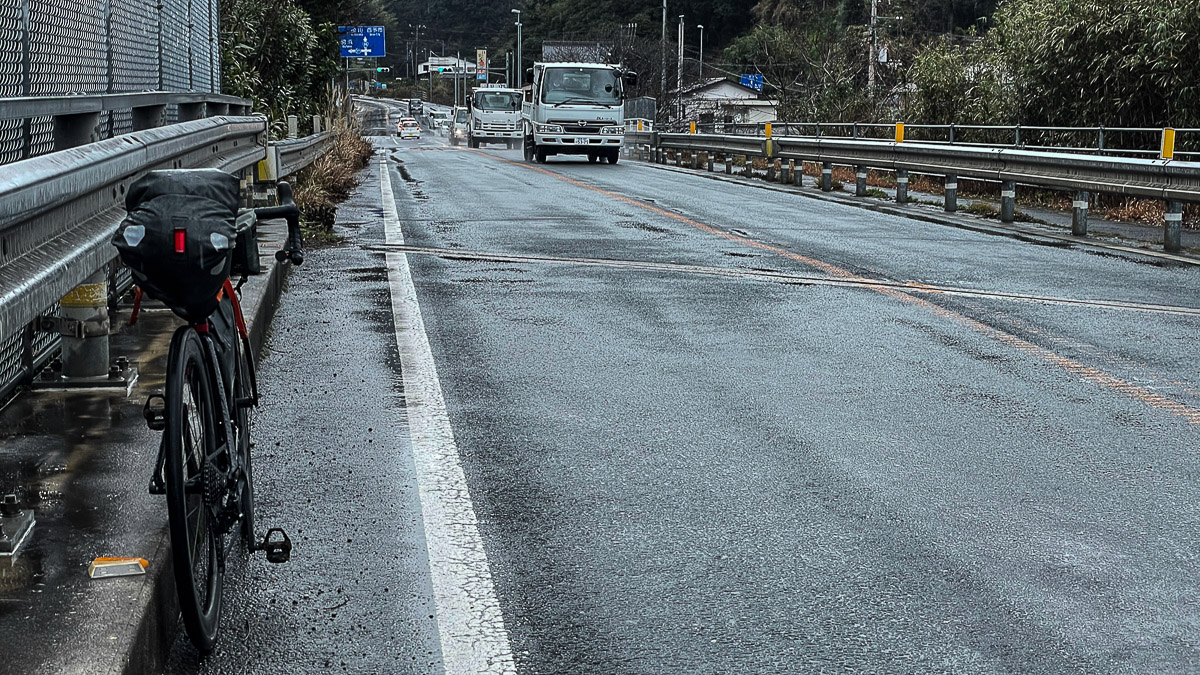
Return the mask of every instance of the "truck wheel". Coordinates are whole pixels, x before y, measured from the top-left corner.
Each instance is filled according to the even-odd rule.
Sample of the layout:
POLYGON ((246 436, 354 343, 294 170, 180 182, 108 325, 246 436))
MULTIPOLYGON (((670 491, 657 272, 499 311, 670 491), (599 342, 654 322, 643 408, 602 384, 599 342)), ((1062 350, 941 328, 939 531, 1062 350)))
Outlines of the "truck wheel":
POLYGON ((525 161, 529 162, 533 162, 534 158, 533 140, 528 138, 523 141, 523 153, 525 161))
POLYGON ((535 152, 536 162, 540 164, 545 164, 547 160, 547 150, 543 147, 536 147, 535 152))
POLYGON ((599 155, 594 152, 588 152, 587 157, 589 163, 595 163, 599 160, 599 155))
POLYGON ((475 149, 479 148, 479 142, 473 138, 468 140, 468 144, 470 148, 475 149))
POLYGON ((607 152, 607 158, 610 165, 617 165, 619 158, 619 149, 613 149, 607 152))

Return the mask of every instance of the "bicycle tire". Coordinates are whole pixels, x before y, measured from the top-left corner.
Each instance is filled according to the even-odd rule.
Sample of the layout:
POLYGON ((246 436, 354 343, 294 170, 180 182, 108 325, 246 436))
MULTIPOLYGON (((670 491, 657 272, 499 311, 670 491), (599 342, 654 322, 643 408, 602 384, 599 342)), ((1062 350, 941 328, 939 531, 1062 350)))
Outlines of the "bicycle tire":
POLYGON ((180 610, 187 636, 201 653, 208 654, 217 642, 223 578, 219 563, 224 538, 216 528, 214 515, 205 503, 202 477, 205 465, 213 460, 218 448, 218 411, 216 386, 202 340, 192 327, 181 327, 173 337, 169 353, 166 385, 165 482, 173 567, 180 610))
POLYGON ((243 400, 257 401, 258 395, 255 364, 249 340, 244 337, 238 341, 239 347, 236 362, 236 420, 238 427, 239 450, 245 475, 245 483, 242 490, 241 509, 241 534, 247 551, 254 551, 256 546, 254 523, 254 498, 250 432, 252 423, 251 416, 252 407, 238 402, 243 400))

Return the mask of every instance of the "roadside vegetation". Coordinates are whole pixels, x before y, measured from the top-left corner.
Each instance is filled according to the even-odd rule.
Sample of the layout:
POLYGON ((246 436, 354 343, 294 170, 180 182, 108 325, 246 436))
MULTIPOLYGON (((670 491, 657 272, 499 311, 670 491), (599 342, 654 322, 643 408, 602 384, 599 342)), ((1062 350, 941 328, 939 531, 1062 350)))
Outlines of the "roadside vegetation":
POLYGON ((333 228, 338 204, 347 199, 359 182, 358 173, 366 166, 374 152, 373 146, 362 137, 361 130, 352 125, 344 124, 336 129, 335 144, 331 150, 298 175, 294 192, 294 198, 301 211, 302 226, 306 240, 317 242, 326 242, 333 239, 333 228))

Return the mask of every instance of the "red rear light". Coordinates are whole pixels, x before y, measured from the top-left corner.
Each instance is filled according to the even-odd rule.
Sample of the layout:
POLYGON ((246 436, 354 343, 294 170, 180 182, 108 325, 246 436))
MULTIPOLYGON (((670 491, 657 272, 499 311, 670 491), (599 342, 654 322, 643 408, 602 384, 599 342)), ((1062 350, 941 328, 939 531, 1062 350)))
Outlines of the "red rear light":
POLYGON ((186 229, 182 228, 176 228, 174 231, 174 244, 175 252, 180 254, 185 253, 186 247, 186 229))

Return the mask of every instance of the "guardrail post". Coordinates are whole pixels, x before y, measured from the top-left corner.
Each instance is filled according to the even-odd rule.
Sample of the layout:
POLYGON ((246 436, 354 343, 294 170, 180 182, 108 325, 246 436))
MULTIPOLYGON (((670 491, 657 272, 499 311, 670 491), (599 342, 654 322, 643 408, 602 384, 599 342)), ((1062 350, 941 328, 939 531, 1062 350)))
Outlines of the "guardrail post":
POLYGON ((691 167, 694 171, 699 168, 699 153, 694 150, 691 153, 691 167))
POLYGON ((682 167, 682 157, 683 155, 682 150, 677 149, 675 153, 675 163, 676 167, 682 167))
POLYGON ((765 179, 769 182, 774 182, 776 175, 776 162, 779 160, 771 160, 769 157, 767 161, 766 174, 765 179))
POLYGON ((1001 211, 1000 216, 1001 222, 1008 223, 1012 223, 1015 218, 1015 207, 1016 185, 1014 181, 1003 181, 1001 188, 1001 211))
POLYGON ((751 156, 745 155, 743 156, 744 164, 744 176, 748 178, 753 178, 753 159, 751 156))
POLYGON ((288 134, 287 138, 292 139, 298 138, 298 117, 294 115, 289 115, 287 118, 288 134))
POLYGON ((182 103, 178 104, 178 113, 177 118, 179 122, 193 121, 205 118, 206 106, 205 102, 193 102, 191 103, 182 103))
POLYGON ((724 156, 725 164, 725 173, 732 176, 733 170, 733 156, 727 152, 724 156))
POLYGON ((1183 211, 1183 205, 1181 201, 1168 199, 1164 219, 1164 249, 1168 252, 1177 252, 1181 250, 1181 234, 1183 211))
POLYGON ((79 114, 53 116, 53 133, 54 147, 56 151, 68 149, 98 141, 96 130, 100 117, 99 111, 79 114))
POLYGON ((63 336, 61 345, 63 376, 67 378, 85 378, 105 376, 109 374, 109 334, 110 326, 107 301, 108 291, 108 271, 106 267, 92 275, 60 300, 61 314, 64 318, 80 321, 84 327, 84 337, 63 336))
POLYGON ((1088 228, 1088 210, 1090 199, 1089 191, 1077 191, 1074 197, 1072 215, 1072 234, 1078 236, 1086 236, 1088 228))
POLYGON ((322 123, 321 116, 317 115, 312 115, 312 120, 313 134, 318 134, 322 132, 322 123))
POLYGON ((953 174, 949 174, 945 176, 944 189, 945 196, 944 201, 944 210, 948 213, 955 213, 957 210, 957 176, 953 174))
POLYGON ((856 197, 865 197, 867 194, 867 183, 868 171, 867 167, 859 165, 855 167, 856 176, 855 193, 856 197))
POLYGON ((908 187, 909 175, 907 170, 896 170, 896 202, 900 204, 906 204, 908 201, 908 187))
POLYGON ((822 162, 821 186, 821 190, 827 192, 832 191, 832 170, 833 166, 831 162, 822 162))
POLYGON ((789 159, 786 166, 781 167, 780 184, 786 184, 791 183, 793 172, 794 174, 795 160, 789 159))
POLYGON ((711 152, 706 152, 707 168, 707 172, 714 172, 714 162, 715 153, 711 152))
POLYGON ((136 132, 159 127, 164 125, 166 120, 166 104, 162 105, 146 106, 132 109, 132 130, 136 132))

